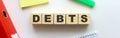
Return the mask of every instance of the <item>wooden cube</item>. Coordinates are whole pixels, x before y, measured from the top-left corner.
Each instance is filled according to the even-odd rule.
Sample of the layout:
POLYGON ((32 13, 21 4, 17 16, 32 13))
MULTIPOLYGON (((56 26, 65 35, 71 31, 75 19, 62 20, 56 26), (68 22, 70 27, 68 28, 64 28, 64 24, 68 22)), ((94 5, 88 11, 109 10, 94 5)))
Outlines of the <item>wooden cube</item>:
POLYGON ((79 20, 78 19, 78 14, 67 14, 66 17, 66 24, 78 24, 79 20))
POLYGON ((79 14, 79 24, 90 24, 90 14, 88 13, 83 13, 79 14))
POLYGON ((42 24, 53 24, 53 14, 42 14, 42 24))
POLYGON ((54 24, 65 24, 65 14, 54 14, 54 24))
POLYGON ((42 14, 38 13, 33 14, 33 12, 30 16, 30 20, 32 24, 41 24, 41 15, 42 14))

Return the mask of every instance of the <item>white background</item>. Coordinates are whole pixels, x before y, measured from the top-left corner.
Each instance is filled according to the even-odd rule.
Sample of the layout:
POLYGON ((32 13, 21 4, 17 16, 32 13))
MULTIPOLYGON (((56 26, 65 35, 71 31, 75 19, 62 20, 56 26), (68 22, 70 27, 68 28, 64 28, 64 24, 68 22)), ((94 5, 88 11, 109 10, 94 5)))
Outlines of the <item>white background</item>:
POLYGON ((79 35, 89 32, 97 31, 98 33, 98 38, 120 38, 120 29, 119 31, 120 27, 120 0, 95 0, 96 2, 96 6, 94 8, 90 8, 80 4, 78 4, 72 1, 68 0, 49 0, 49 4, 44 5, 40 5, 28 8, 22 9, 21 9, 19 4, 19 0, 3 0, 7 9, 12 20, 14 24, 16 29, 17 29, 17 31, 21 38, 72 38, 79 37, 79 35), (31 24, 30 23, 30 14, 34 11, 38 11, 40 13, 86 13, 86 12, 91 14, 91 24, 87 26, 80 26, 82 25, 74 26, 75 25, 69 26, 64 25, 60 26, 54 26, 56 25, 50 26, 46 26, 48 25, 44 26, 42 25, 34 26, 31 24))

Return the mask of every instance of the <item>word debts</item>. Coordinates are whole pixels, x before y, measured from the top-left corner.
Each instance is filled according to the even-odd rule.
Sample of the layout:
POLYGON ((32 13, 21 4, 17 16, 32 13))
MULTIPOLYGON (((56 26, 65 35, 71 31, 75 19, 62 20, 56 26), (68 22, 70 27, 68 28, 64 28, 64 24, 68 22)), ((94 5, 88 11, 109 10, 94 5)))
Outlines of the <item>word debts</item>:
POLYGON ((89 24, 90 22, 90 17, 88 13, 86 14, 42 14, 36 13, 38 14, 31 14, 31 23, 34 24, 89 24))

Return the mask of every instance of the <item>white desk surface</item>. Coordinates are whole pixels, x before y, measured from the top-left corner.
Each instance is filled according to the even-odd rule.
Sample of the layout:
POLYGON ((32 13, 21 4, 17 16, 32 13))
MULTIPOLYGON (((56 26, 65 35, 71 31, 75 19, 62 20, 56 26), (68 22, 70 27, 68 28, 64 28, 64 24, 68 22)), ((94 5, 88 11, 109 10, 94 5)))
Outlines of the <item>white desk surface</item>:
POLYGON ((19 0, 3 0, 8 11, 17 31, 21 38, 73 38, 78 37, 78 36, 87 32, 97 31, 98 33, 98 38, 120 38, 120 29, 119 31, 120 27, 120 2, 119 2, 120 0, 95 0, 96 2, 96 6, 93 8, 92 9, 87 7, 80 4, 76 4, 76 3, 69 0, 49 0, 49 4, 44 5, 40 5, 24 9, 21 9, 19 4, 19 0), (30 23, 30 15, 32 12, 33 11, 39 11, 41 13, 74 13, 72 12, 77 13, 85 13, 87 12, 91 14, 91 20, 92 20, 90 25, 88 26, 44 26, 40 25, 38 26, 34 26, 31 24, 30 23))

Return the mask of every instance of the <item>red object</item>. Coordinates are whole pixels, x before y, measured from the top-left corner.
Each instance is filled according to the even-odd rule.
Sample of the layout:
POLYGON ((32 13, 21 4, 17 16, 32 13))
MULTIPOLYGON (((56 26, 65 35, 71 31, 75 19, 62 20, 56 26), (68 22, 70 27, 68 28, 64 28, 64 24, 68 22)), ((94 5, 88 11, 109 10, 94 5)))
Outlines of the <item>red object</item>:
POLYGON ((18 36, 16 31, 12 22, 6 9, 4 5, 2 0, 0 0, 0 38, 14 38, 18 36))

